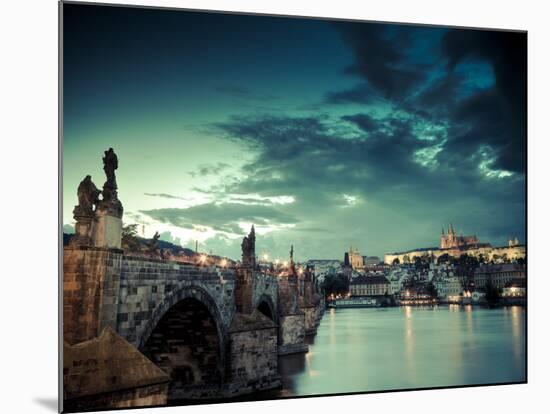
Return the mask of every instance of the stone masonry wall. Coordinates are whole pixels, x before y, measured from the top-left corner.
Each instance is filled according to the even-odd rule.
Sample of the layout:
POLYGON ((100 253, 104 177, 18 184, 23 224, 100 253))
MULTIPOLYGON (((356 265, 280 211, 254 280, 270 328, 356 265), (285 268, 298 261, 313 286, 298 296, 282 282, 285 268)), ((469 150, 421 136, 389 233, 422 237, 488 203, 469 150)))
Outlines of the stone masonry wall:
POLYGON ((279 321, 279 349, 278 351, 279 355, 301 352, 307 352, 308 346, 304 343, 305 335, 305 319, 304 314, 297 314, 295 315, 280 316, 279 321))
POLYGON ((315 323, 316 327, 318 327, 325 311, 325 305, 324 298, 317 296, 318 300, 319 299, 316 303, 315 308, 315 323))
POLYGON ((291 315, 300 313, 299 306, 299 298, 298 281, 296 276, 283 275, 283 276, 278 277, 278 307, 280 315, 291 315))
POLYGON ((316 332, 317 322, 317 311, 316 307, 311 306, 303 309, 305 316, 305 322, 304 320, 305 328, 305 333, 306 335, 310 335, 316 332))
POLYGON ((236 283, 234 295, 236 311, 245 314, 250 314, 253 310, 253 301, 254 277, 252 267, 241 267, 236 269, 236 283))
POLYGON ((100 336, 71 346, 65 342, 63 348, 63 407, 65 411, 72 411, 165 404, 167 400, 169 377, 109 326, 101 332, 100 336))
POLYGON ((228 358, 229 364, 229 368, 227 386, 223 396, 229 397, 272 388, 280 385, 280 377, 278 373, 277 346, 277 329, 273 324, 273 327, 261 329, 252 329, 244 331, 230 333, 228 358))
POLYGON ((298 279, 295 275, 286 275, 278 278, 278 295, 279 317, 279 336, 278 340, 279 346, 279 355, 301 352, 306 352, 308 348, 304 342, 305 334, 305 316, 299 306, 300 302, 298 279))
POLYGON ((95 395, 69 400, 64 403, 63 412, 78 412, 94 410, 102 410, 118 408, 143 407, 166 405, 167 401, 168 387, 168 383, 164 384, 158 384, 146 386, 114 392, 95 395))
POLYGON ((278 313, 278 287, 277 278, 273 276, 264 274, 260 272, 254 272, 254 286, 252 302, 255 310, 259 305, 261 300, 266 297, 270 300, 273 307, 274 314, 277 315, 278 313))
POLYGON ((66 247, 64 251, 63 266, 63 324, 64 340, 70 344, 81 342, 98 336, 105 326, 116 327, 116 316, 122 260, 122 252, 114 250, 80 247, 66 247))

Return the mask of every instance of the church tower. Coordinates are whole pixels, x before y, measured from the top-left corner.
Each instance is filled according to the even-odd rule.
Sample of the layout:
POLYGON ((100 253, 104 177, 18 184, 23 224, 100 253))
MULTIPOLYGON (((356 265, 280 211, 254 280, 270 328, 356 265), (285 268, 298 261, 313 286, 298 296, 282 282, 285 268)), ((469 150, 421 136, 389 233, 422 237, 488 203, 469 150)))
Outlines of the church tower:
POLYGON ((450 223, 449 226, 448 243, 448 247, 455 247, 457 243, 456 242, 456 234, 452 225, 452 223, 450 223))

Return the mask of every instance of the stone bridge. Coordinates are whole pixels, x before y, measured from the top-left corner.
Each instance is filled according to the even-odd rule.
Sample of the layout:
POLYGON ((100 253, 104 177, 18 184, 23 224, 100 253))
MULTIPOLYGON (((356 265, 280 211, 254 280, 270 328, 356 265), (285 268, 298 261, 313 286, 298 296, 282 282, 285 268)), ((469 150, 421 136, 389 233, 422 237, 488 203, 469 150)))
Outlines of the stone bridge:
POLYGON ((291 252, 290 267, 272 272, 261 270, 256 264, 254 227, 243 240, 242 261, 230 268, 221 266, 161 259, 159 255, 126 252, 121 249, 122 205, 117 197, 116 182, 105 182, 104 193, 109 195, 94 209, 84 203, 86 199, 80 195, 83 184, 94 186, 88 176, 79 187, 79 200, 83 200, 75 209, 76 235, 64 249, 63 271, 64 398, 67 409, 108 408, 163 404, 171 400, 228 398, 281 386, 277 355, 307 351, 304 336, 315 333, 325 305, 315 290, 314 277, 309 270, 296 269, 291 252))
POLYGON ((98 337, 105 328, 109 327, 150 359, 171 378, 168 399, 181 399, 230 397, 280 386, 277 355, 307 351, 304 335, 314 333, 322 314, 323 307, 307 274, 303 277, 290 274, 275 276, 250 268, 227 269, 217 266, 208 266, 125 255, 122 250, 80 246, 71 246, 64 249, 64 341, 71 346, 98 337))

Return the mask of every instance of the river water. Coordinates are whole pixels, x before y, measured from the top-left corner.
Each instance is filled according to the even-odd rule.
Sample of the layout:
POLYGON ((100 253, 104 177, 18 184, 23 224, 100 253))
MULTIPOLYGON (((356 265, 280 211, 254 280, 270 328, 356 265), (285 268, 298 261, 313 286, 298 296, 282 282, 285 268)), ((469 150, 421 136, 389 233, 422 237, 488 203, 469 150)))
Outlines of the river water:
POLYGON ((469 385, 525 381, 526 369, 525 362, 526 342, 525 338, 526 310, 521 307, 511 307, 490 309, 467 306, 450 305, 433 308, 416 308, 412 307, 335 309, 327 310, 314 337, 309 338, 310 345, 308 354, 279 357, 279 367, 283 381, 283 388, 251 399, 284 397, 291 396, 404 389, 428 387, 469 385))

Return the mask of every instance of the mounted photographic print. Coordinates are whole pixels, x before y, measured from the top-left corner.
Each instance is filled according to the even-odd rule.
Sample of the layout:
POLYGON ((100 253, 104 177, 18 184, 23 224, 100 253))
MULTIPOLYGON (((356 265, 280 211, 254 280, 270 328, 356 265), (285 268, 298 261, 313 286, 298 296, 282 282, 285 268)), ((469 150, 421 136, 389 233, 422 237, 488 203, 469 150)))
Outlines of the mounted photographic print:
POLYGON ((527 254, 526 250, 527 32, 159 8, 61 2, 60 7, 60 110, 62 271, 60 277, 61 410, 67 412, 212 403, 516 383, 526 383, 527 254))

